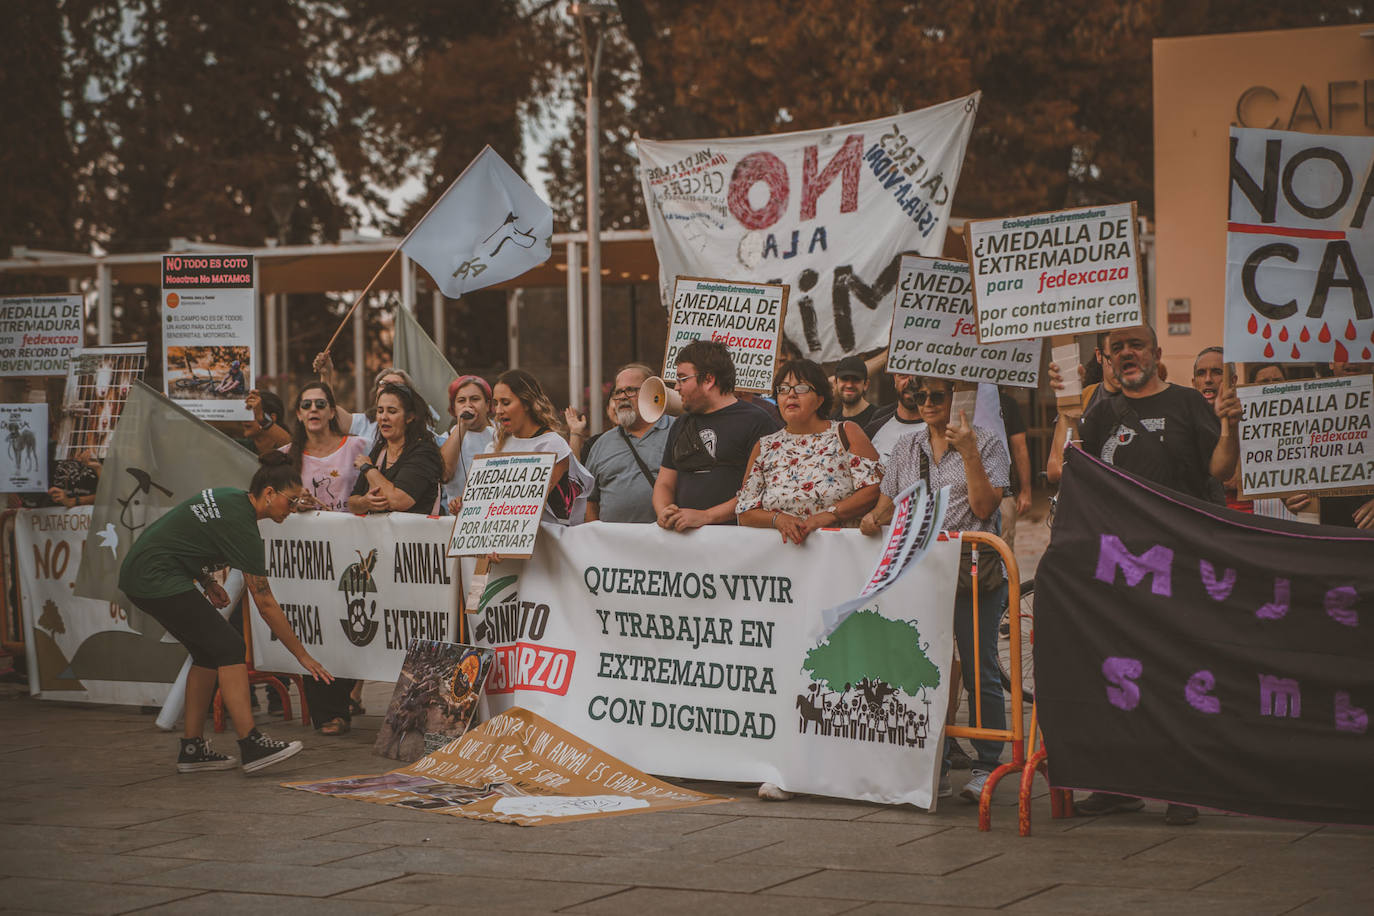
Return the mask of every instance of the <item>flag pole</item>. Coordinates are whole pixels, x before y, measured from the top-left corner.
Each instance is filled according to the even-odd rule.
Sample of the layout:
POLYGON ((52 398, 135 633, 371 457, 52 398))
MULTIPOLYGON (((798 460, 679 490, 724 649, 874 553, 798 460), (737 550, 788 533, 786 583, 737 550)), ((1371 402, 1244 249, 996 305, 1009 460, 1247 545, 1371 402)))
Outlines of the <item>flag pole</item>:
POLYGON ((391 252, 360 294, 356 298, 323 351, 327 355, 363 298, 409 239, 468 172, 491 148, 488 143, 479 154, 472 160, 434 203, 391 252))

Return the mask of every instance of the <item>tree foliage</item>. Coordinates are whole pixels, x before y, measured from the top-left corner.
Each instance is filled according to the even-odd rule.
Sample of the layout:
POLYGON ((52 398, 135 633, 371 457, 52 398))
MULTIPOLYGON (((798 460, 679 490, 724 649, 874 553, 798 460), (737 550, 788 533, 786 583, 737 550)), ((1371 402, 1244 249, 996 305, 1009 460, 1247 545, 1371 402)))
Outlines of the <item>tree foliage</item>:
POLYGON ((864 680, 881 681, 914 697, 925 687, 939 687, 940 671, 927 655, 916 625, 912 622, 888 619, 871 610, 861 610, 844 619, 831 635, 818 646, 808 651, 803 668, 832 691, 839 691, 864 680))

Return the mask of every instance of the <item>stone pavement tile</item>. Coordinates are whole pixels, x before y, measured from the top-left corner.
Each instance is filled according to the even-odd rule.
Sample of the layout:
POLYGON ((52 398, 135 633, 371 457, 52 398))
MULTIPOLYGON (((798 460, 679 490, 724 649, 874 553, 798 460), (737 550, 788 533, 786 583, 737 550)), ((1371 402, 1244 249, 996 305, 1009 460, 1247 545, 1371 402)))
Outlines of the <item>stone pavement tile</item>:
POLYGON ((319 897, 325 897, 399 877, 402 872, 373 869, 352 869, 244 862, 236 862, 230 865, 212 861, 201 862, 123 882, 131 884, 257 893, 268 891, 278 894, 319 897))
POLYGON ((1362 891, 1374 901, 1374 862, 1365 858, 1358 862, 1350 861, 1340 864, 1316 865, 1308 861, 1287 863, 1269 862, 1259 865, 1240 864, 1197 888, 1208 893, 1299 893, 1305 896, 1312 896, 1326 891, 1351 892, 1362 891))
MULTIPOLYGON (((246 812, 224 808, 215 810, 196 810, 157 822, 152 826, 155 830, 175 833, 233 835, 248 838, 266 836, 282 839, 304 839, 372 823, 365 808, 360 803, 357 817, 321 817, 301 818, 286 814, 273 814, 246 812)), ((145 829, 138 824, 128 828, 129 832, 137 832, 145 829)))
MULTIPOLYGON (((395 914, 415 912, 410 903, 390 903, 341 901, 336 898, 322 899, 255 894, 220 892, 208 892, 184 899, 138 911, 141 916, 242 916, 257 916, 279 910, 286 910, 293 916, 391 916, 395 914)), ((467 907, 466 912, 471 916, 472 909, 467 907)))
POLYGON ((886 902, 876 902, 863 905, 845 912, 846 916, 977 916, 977 914, 990 914, 999 912, 993 908, 911 904, 905 904, 886 902))
POLYGON ((1134 858, 1066 861, 1044 847, 1026 845, 1022 851, 1007 853, 973 866, 959 873, 959 878, 970 882, 994 884, 1011 875, 1031 877, 1046 884, 1084 884, 1101 886, 1151 888, 1155 887, 1196 888, 1222 876, 1236 867, 1234 862, 1205 861, 1156 863, 1134 858))
POLYGON ((1348 916, 1353 913, 1369 912, 1371 895, 1367 890, 1363 892, 1338 892, 1324 893, 1290 911, 1291 916, 1348 916))
POLYGON ((700 916, 704 913, 716 916, 819 916, 849 911, 853 906, 852 901, 828 900, 797 900, 751 894, 739 894, 705 891, 678 891, 647 887, 638 887, 568 908, 562 912, 581 914, 602 914, 606 916, 641 916, 647 912, 658 916, 700 916))
POLYGON ((22 877, 104 882, 116 882, 184 866, 186 861, 178 859, 82 852, 61 852, 45 848, 7 849, 0 857, 0 875, 22 877))
MULTIPOLYGON (((1139 852, 1133 857, 1143 861, 1160 863, 1171 862, 1212 861, 1236 864, 1261 860, 1265 861, 1300 860, 1304 855, 1297 848, 1303 840, 1288 833, 1268 834, 1253 832, 1221 834, 1214 830, 1195 834, 1186 829, 1173 831, 1175 835, 1139 852)), ((1311 859, 1320 855, 1314 851, 1311 859)), ((1303 847, 1310 850, 1314 847, 1303 847)))
POLYGON ((45 849, 63 852, 117 854, 187 838, 190 833, 147 829, 113 829, 19 824, 0 827, 0 849, 45 849))
MULTIPOLYGON (((399 820, 381 819, 359 826, 317 834, 315 839, 351 843, 385 845, 429 845, 452 848, 521 848, 517 846, 507 847, 501 840, 508 834, 521 834, 549 828, 520 828, 506 825, 490 824, 470 819, 430 814, 423 812, 410 812, 423 820, 422 824, 399 820)), ((317 819, 313 817, 299 817, 303 821, 317 819)))
POLYGON ((85 798, 81 800, 58 799, 28 800, 13 802, 0 800, 0 824, 39 824, 63 826, 119 828, 139 824, 147 824, 166 819, 175 813, 167 809, 131 807, 110 805, 108 799, 85 798))
POLYGON ((801 827, 786 839, 729 859, 727 863, 760 867, 789 866, 803 868, 847 870, 870 872, 877 871, 915 875, 946 875, 998 855, 997 851, 988 844, 983 845, 963 843, 948 845, 940 839, 957 831, 951 829, 919 842, 909 842, 897 845, 857 842, 843 836, 824 839, 801 827))
POLYGON ((321 865, 386 848, 377 844, 360 844, 323 841, 318 839, 302 840, 281 839, 270 835, 246 839, 242 836, 229 834, 199 836, 176 842, 138 850, 130 856, 147 856, 177 858, 179 865, 185 865, 187 859, 227 863, 246 862, 298 865, 321 865))
POLYGON ((611 894, 626 888, 622 885, 589 884, 509 878, 421 875, 409 875, 402 878, 349 892, 332 899, 412 903, 418 906, 452 901, 466 905, 466 911, 471 914, 476 906, 483 912, 503 912, 511 909, 532 912, 557 910, 611 894))
POLYGON ((1001 911, 1019 916, 1030 914, 1045 914, 1049 916, 1066 916, 1070 914, 1130 913, 1137 914, 1170 914, 1185 913, 1191 916, 1267 916, 1285 913, 1306 900, 1303 895, 1286 894, 1277 896, 1224 893, 1207 893, 1195 890, 1178 890, 1166 887, 1146 888, 1118 888, 1109 886, 1061 885, 1017 902, 1001 911))
POLYGON ((998 882, 978 884, 964 880, 961 873, 946 877, 887 873, 870 871, 825 870, 762 892, 766 894, 794 897, 842 899, 873 902, 877 901, 991 907, 1003 906, 1050 887, 1052 882, 1039 880, 1030 875, 1010 875, 998 882))
MULTIPOLYGON (((746 795, 746 790, 742 789, 736 792, 737 801, 710 806, 710 812, 719 815, 740 815, 759 817, 813 819, 854 820, 872 813, 878 806, 873 803, 843 800, 818 796, 799 796, 786 803, 766 802, 755 797, 751 798, 746 795)), ((757 792, 757 786, 753 786, 751 794, 757 792)))
POLYGON ((6 909, 91 914, 110 914, 121 913, 193 895, 198 892, 192 890, 133 886, 107 883, 29 878, 8 878, 0 880, 0 902, 6 909))
POLYGON ((384 809, 379 806, 358 807, 338 805, 339 800, 304 792, 285 790, 275 785, 247 779, 236 771, 189 774, 175 774, 167 779, 145 784, 120 792, 120 801, 125 804, 149 808, 227 810, 245 813, 280 814, 319 813, 334 816, 349 816, 364 812, 370 817, 384 809))
POLYGON ((722 862, 731 856, 725 851, 733 847, 742 847, 736 854, 803 838, 814 845, 833 849, 848 847, 865 851, 878 851, 902 846, 923 838, 947 832, 949 828, 938 825, 893 824, 862 821, 838 821, 816 820, 800 824, 793 820, 773 818, 739 818, 729 822, 698 831, 685 838, 708 854, 716 850, 722 851, 715 859, 722 862))

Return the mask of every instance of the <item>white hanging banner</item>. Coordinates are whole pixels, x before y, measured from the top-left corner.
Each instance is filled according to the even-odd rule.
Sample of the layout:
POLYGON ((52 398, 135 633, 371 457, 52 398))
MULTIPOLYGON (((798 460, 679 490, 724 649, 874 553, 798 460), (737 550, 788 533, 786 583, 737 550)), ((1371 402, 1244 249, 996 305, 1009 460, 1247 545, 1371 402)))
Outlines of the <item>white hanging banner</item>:
POLYGON ((810 358, 825 361, 886 346, 892 314, 891 298, 901 253, 941 254, 953 199, 980 96, 976 93, 916 111, 856 124, 768 136, 671 141, 637 139, 641 182, 659 263, 662 302, 672 302, 674 277, 728 277, 732 280, 788 284, 791 293, 784 333, 810 358))

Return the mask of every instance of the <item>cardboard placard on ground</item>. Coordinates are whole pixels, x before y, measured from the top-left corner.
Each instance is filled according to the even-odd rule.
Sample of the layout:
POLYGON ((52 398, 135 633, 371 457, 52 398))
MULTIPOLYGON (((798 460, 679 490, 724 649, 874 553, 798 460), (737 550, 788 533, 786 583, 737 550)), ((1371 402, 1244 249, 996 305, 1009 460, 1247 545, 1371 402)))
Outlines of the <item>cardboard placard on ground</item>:
POLYGON ((1374 359, 1374 313, 1370 306, 1370 285, 1374 278, 1374 214, 1370 210, 1370 175, 1374 165, 1374 137, 1350 137, 1231 127, 1230 144, 1224 339, 1226 359, 1245 362, 1369 362, 1374 359))
POLYGON ((1235 388, 1243 407, 1240 425, 1240 497, 1246 499, 1280 496, 1303 492, 1329 496, 1374 493, 1374 445, 1371 441, 1371 429, 1374 425, 1374 374, 1322 379, 1246 385, 1235 388))
POLYGON ((895 302, 887 372, 1036 388, 1042 340, 1034 339, 984 345, 978 343, 971 296, 968 264, 964 262, 907 255, 902 258, 895 294, 895 302))
POLYGON ((0 492, 15 493, 46 492, 48 488, 48 409, 45 403, 20 403, 16 404, 0 404, 0 433, 5 441, 0 452, 0 492))
POLYGON ((0 298, 0 377, 60 376, 65 374, 72 352, 82 345, 83 296, 67 295, 0 298))
POLYGON ((243 254, 224 255, 190 254, 162 257, 162 307, 164 394, 201 419, 212 421, 251 419, 252 414, 244 404, 245 395, 254 388, 257 371, 254 356, 257 304, 254 256, 243 254))
POLYGON ((557 460, 555 454, 544 452, 481 454, 474 459, 468 473, 461 510, 454 523, 447 556, 485 556, 492 553, 508 558, 526 558, 532 555, 546 499, 552 484, 552 473, 557 460))
POLYGON ((376 776, 358 776, 322 781, 282 783, 288 787, 326 795, 476 819, 532 826, 713 804, 730 799, 676 787, 637 770, 526 709, 512 708, 410 766, 376 776))
POLYGON ((375 754, 408 762, 435 751, 464 734, 472 721, 493 663, 494 653, 489 649, 442 641, 417 639, 410 643, 391 700, 374 744, 375 754))
POLYGON ((1069 333, 1080 334, 1143 324, 1143 295, 1139 264, 1135 202, 971 222, 966 225, 979 342, 989 343, 1069 333))
POLYGON ((762 393, 771 392, 778 361, 778 347, 788 300, 788 286, 693 277, 676 277, 662 376, 665 382, 676 382, 676 358, 679 350, 697 338, 718 341, 729 348, 736 371, 735 390, 762 393))

